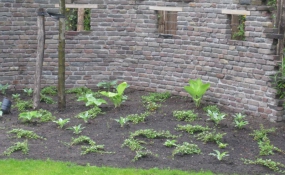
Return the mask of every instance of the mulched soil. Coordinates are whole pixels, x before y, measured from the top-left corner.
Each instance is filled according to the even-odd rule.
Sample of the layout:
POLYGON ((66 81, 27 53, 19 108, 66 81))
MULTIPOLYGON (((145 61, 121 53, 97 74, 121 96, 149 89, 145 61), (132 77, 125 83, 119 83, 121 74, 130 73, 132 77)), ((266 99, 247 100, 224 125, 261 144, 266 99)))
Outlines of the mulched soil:
MULTIPOLYGON (((274 123, 270 122, 265 119, 248 116, 247 119, 250 124, 243 129, 239 130, 234 127, 232 114, 221 109, 221 111, 227 113, 227 118, 220 123, 217 127, 208 118, 202 108, 211 104, 204 101, 199 109, 196 109, 194 104, 189 97, 171 96, 171 98, 167 99, 157 111, 149 115, 144 123, 134 124, 130 123, 122 128, 114 119, 125 117, 130 114, 139 114, 146 111, 141 100, 141 95, 148 95, 149 92, 128 89, 126 93, 128 100, 116 109, 111 103, 102 106, 102 110, 106 113, 100 115, 86 123, 79 119, 73 117, 79 113, 91 109, 82 102, 77 102, 75 94, 67 94, 67 106, 65 111, 57 111, 57 104, 49 105, 41 103, 40 108, 49 110, 57 118, 70 118, 70 122, 61 130, 54 122, 40 123, 23 123, 18 120, 19 113, 16 109, 12 109, 12 114, 7 114, 0 117, 0 153, 2 153, 9 147, 15 143, 26 139, 11 138, 12 135, 6 132, 16 128, 31 130, 47 139, 28 140, 29 148, 29 154, 23 155, 21 151, 13 152, 10 157, 17 159, 48 159, 73 162, 82 165, 89 164, 99 166, 124 167, 141 168, 148 169, 153 167, 187 170, 210 170, 216 173, 231 174, 277 174, 267 168, 259 165, 246 165, 240 160, 243 158, 254 160, 259 157, 259 150, 257 142, 249 135, 255 129, 259 129, 261 123, 266 128, 276 127, 277 131, 268 135, 272 144, 280 149, 285 150, 285 131, 284 122, 274 123), (198 145, 203 154, 195 155, 177 155, 173 158, 171 155, 174 148, 169 148, 163 145, 166 139, 150 139, 138 138, 147 142, 144 146, 159 157, 148 156, 133 162, 132 161, 136 153, 127 147, 121 147, 125 139, 129 137, 130 133, 140 129, 153 129, 158 131, 167 130, 172 134, 177 135, 182 135, 177 140, 178 145, 184 142, 194 143, 198 145), (198 113, 199 119, 191 123, 211 127, 222 133, 228 133, 223 137, 223 142, 230 144, 224 149, 219 149, 216 143, 204 143, 198 140, 192 135, 185 132, 175 130, 178 123, 182 125, 190 123, 183 121, 177 121, 172 114, 174 110, 189 110, 191 109, 198 113), (72 138, 79 137, 70 130, 65 128, 73 126, 80 124, 85 128, 81 134, 90 137, 99 145, 105 145, 105 151, 114 152, 111 154, 103 154, 93 153, 85 155, 80 155, 81 151, 81 145, 68 146, 72 138), (214 150, 229 151, 230 156, 219 162, 215 157, 208 155, 214 150)), ((274 155, 268 156, 262 156, 262 158, 269 158, 277 162, 285 164, 285 155, 281 153, 275 153, 274 155)), ((21 94, 21 99, 32 99, 22 93, 21 94)), ((10 98, 13 92, 7 92, 7 97, 10 98)), ((0 159, 6 159, 7 156, 0 155, 0 159)), ((53 100, 58 100, 55 95, 53 100)), ((4 95, 0 95, 1 100, 4 95)))

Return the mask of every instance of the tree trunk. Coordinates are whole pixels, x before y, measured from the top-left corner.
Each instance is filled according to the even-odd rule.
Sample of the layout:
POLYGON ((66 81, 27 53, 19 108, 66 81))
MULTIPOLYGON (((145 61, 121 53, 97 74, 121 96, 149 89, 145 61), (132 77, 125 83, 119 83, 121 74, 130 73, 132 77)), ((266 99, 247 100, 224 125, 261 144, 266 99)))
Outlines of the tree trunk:
MULTIPOLYGON (((58 109, 61 110, 65 109, 66 105, 65 90, 65 18, 59 18, 59 35, 58 54, 58 109)), ((59 6, 60 8, 60 14, 66 15, 65 14, 65 0, 60 0, 59 6)))
POLYGON ((84 15, 85 11, 84 8, 79 8, 78 11, 78 18, 77 27, 77 31, 83 31, 84 29, 84 15))
POLYGON ((39 105, 40 101, 41 80, 44 53, 45 37, 45 33, 44 14, 44 10, 43 8, 39 8, 37 12, 38 12, 37 22, 38 32, 37 41, 38 39, 37 54, 36 66, 35 77, 34 87, 33 98, 33 109, 37 109, 39 105))

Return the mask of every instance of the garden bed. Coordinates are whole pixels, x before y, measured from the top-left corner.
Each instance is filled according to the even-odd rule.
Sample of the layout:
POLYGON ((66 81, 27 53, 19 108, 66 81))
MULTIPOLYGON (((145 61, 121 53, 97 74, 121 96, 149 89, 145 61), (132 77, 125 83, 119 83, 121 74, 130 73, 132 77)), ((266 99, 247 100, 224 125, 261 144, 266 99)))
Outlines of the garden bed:
MULTIPOLYGON (((272 123, 264 119, 255 117, 247 116, 246 120, 250 123, 242 129, 238 129, 234 127, 232 114, 220 109, 222 112, 227 114, 226 119, 221 121, 218 125, 207 119, 209 118, 203 108, 211 103, 203 101, 199 109, 196 108, 190 97, 186 97, 172 96, 159 104, 162 106, 149 114, 144 121, 137 124, 129 122, 122 127, 114 119, 125 117, 130 114, 140 114, 146 112, 146 109, 142 102, 141 97, 149 94, 149 92, 140 91, 128 89, 126 93, 128 99, 119 107, 115 108, 111 102, 100 107, 105 114, 101 114, 85 123, 82 119, 75 118, 79 113, 90 109, 90 107, 86 107, 84 102, 77 100, 76 95, 72 94, 67 94, 67 99, 66 110, 62 111, 57 111, 57 104, 51 104, 41 103, 40 108, 50 111, 57 119, 61 118, 64 119, 68 118, 71 120, 61 130, 55 122, 36 122, 24 123, 18 120, 19 112, 14 107, 11 114, 3 115, 0 119, 0 153, 2 153, 16 142, 22 142, 26 140, 25 138, 12 138, 13 134, 7 134, 8 131, 19 128, 33 131, 46 139, 28 139, 28 143, 29 149, 28 154, 24 154, 20 151, 14 152, 10 155, 11 158, 22 159, 48 159, 66 161, 77 163, 81 165, 88 165, 119 167, 152 168, 154 167, 187 170, 210 170, 217 173, 231 174, 235 173, 242 174, 259 174, 276 173, 266 167, 259 165, 245 165, 241 158, 253 160, 257 158, 269 159, 285 164, 285 155, 281 152, 274 152, 274 155, 264 156, 259 156, 260 152, 257 141, 250 134, 259 129, 261 124, 267 129, 274 127, 276 131, 267 135, 273 145, 285 151, 285 128, 283 122, 277 123, 272 123), (126 146, 122 147, 125 140, 130 138, 130 133, 144 129, 153 129, 158 132, 163 130, 168 131, 173 135, 178 136, 176 144, 180 146, 184 142, 197 145, 202 153, 187 155, 178 154, 171 156, 175 147, 167 147, 163 145, 167 139, 162 137, 153 139, 149 139, 139 136, 135 139, 146 142, 142 146, 153 154, 134 161, 136 153, 126 146), (196 138, 197 134, 190 134, 186 132, 176 130, 178 124, 184 125, 188 124, 206 126, 220 133, 226 133, 223 137, 222 142, 229 145, 224 149, 220 149, 215 142, 210 142, 204 143, 196 138), (82 135, 87 136, 100 145, 104 145, 104 151, 109 153, 89 153, 81 156, 81 146, 87 144, 70 145, 72 138, 76 138, 82 135), (193 110, 198 114, 198 118, 193 122, 179 121, 173 116, 173 112, 178 110, 193 110), (215 156, 208 155, 218 149, 221 153, 227 151, 229 156, 220 161, 215 156), (65 129, 80 124, 85 127, 79 135, 75 135, 72 130, 65 129)), ((21 98, 26 100, 32 99, 21 92, 21 98)), ((6 97, 11 98, 13 92, 7 92, 6 97)), ((4 160, 8 156, 1 155, 0 158, 4 160)), ((57 97, 53 95, 53 99, 56 101, 57 97)), ((1 100, 4 95, 0 95, 1 100)))

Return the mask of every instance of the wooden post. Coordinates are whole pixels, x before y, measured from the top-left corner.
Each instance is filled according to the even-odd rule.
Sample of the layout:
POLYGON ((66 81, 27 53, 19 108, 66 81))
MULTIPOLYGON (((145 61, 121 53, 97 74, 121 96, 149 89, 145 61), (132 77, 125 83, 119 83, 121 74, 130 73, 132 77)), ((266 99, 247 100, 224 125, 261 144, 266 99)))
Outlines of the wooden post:
POLYGON ((84 29, 84 16, 85 12, 84 8, 79 8, 78 11, 78 18, 77 27, 77 31, 83 31, 84 29))
MULTIPOLYGON (((58 109, 60 110, 64 110, 66 106, 65 87, 65 18, 59 18, 59 35, 58 54, 58 109)), ((60 14, 65 15, 65 0, 59 0, 60 14)))
POLYGON ((41 80, 44 53, 45 38, 45 34, 44 13, 45 13, 43 8, 39 8, 37 12, 38 14, 37 20, 38 32, 37 41, 38 39, 37 54, 36 64, 35 79, 33 97, 33 108, 36 109, 38 108, 40 101, 41 80))

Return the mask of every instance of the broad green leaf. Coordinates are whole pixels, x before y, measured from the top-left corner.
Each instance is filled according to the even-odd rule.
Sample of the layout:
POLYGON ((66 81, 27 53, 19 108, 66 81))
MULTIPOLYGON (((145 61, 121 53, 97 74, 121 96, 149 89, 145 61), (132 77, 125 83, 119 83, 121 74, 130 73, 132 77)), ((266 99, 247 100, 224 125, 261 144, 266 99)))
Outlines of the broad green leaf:
POLYGON ((128 85, 127 82, 122 82, 122 83, 118 85, 116 89, 117 89, 118 94, 121 95, 123 94, 125 89, 126 89, 128 85))

